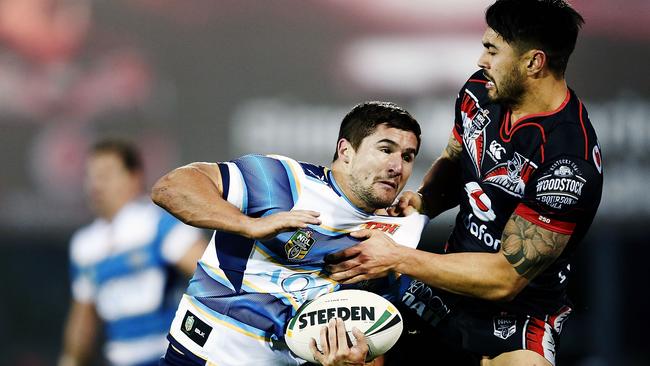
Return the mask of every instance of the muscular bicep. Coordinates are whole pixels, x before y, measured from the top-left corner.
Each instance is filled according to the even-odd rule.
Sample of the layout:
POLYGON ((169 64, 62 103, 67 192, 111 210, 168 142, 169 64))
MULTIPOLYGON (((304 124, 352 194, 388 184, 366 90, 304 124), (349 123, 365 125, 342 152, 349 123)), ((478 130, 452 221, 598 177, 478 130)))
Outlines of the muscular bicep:
POLYGON ((571 236, 569 235, 557 233, 543 228, 527 220, 516 214, 513 214, 508 221, 504 229, 501 249, 504 256, 520 276, 525 277, 529 282, 544 270, 558 258, 566 246, 571 236))
POLYGON ((194 174, 196 178, 200 176, 210 181, 220 194, 223 193, 223 186, 222 179, 220 171, 218 164, 214 163, 200 162, 196 162, 185 166, 184 169, 192 170, 192 174, 194 174))
POLYGON ((221 195, 223 191, 222 180, 218 165, 213 163, 196 162, 175 169, 158 180, 152 188, 152 199, 155 203, 164 208, 170 210, 178 200, 190 195, 202 195, 209 197, 216 194, 221 195))
POLYGON ((453 133, 452 133, 444 150, 441 157, 449 159, 456 161, 460 159, 460 156, 462 152, 462 144, 458 141, 453 133))

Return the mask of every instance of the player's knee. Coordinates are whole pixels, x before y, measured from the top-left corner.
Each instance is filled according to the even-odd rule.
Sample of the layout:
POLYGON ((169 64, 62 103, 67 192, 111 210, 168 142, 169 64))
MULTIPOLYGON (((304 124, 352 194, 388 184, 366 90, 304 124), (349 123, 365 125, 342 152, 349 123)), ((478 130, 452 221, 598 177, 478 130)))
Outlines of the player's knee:
POLYGON ((480 365, 483 366, 510 366, 514 365, 521 366, 553 366, 550 362, 541 355, 535 352, 528 350, 519 350, 510 352, 503 353, 493 358, 488 358, 486 357, 482 359, 480 365))

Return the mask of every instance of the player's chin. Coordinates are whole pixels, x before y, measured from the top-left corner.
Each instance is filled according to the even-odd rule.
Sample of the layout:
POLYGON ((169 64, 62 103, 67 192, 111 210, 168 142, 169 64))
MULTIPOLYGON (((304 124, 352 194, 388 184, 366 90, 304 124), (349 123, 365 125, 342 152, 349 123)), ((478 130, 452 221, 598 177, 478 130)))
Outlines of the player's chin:
POLYGON ((394 202, 397 197, 397 192, 394 188, 393 190, 381 190, 375 193, 374 198, 375 207, 380 208, 386 208, 391 206, 394 202))

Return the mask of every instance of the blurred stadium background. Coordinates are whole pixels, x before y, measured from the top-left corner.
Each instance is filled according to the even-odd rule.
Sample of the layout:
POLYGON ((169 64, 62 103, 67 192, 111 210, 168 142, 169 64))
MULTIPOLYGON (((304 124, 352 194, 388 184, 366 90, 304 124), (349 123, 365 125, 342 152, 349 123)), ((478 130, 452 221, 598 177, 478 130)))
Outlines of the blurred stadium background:
MULTIPOLYGON (((431 161, 440 153, 452 127, 453 100, 460 86, 476 67, 483 25, 483 11, 492 0, 331 0, 327 1, 143 0, 0 0, 0 274, 0 364, 26 366, 54 365, 60 347, 61 329, 69 298, 67 247, 72 230, 91 220, 81 192, 84 152, 97 137, 125 136, 137 141, 145 155, 149 183, 171 168, 188 162, 227 160, 249 152, 277 153, 322 164, 330 163, 339 122, 346 111, 359 101, 379 99, 395 101, 410 110, 423 125, 423 147, 409 188, 415 188, 431 161)), ((570 84, 584 100, 599 136, 605 159, 605 189, 599 214, 574 263, 572 289, 576 310, 566 325, 559 365, 649 365, 647 348, 648 308, 650 195, 647 188, 650 177, 650 1, 646 0, 573 0, 587 21, 567 73, 570 84)), ((444 241, 452 223, 451 213, 430 224, 423 243, 433 249, 444 241)))

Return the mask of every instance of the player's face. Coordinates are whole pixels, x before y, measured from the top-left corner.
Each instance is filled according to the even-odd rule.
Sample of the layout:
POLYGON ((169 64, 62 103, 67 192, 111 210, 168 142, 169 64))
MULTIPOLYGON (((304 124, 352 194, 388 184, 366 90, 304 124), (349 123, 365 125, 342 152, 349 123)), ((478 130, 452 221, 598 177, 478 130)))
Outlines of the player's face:
POLYGON ((390 206, 404 187, 412 172, 417 146, 417 139, 414 133, 396 128, 391 128, 382 124, 377 127, 374 133, 364 138, 356 151, 350 151, 349 187, 357 203, 361 208, 370 212, 390 206))
POLYGON ((520 103, 525 91, 525 72, 521 68, 521 58, 519 52, 504 40, 500 35, 489 27, 483 35, 482 41, 484 49, 478 61, 478 66, 482 68, 485 75, 489 81, 485 86, 488 91, 488 96, 493 102, 506 104, 512 106, 520 103))
POLYGON ((99 216, 106 218, 111 218, 121 207, 132 199, 138 194, 140 185, 140 179, 139 174, 129 172, 117 154, 110 152, 101 152, 91 155, 87 161, 85 181, 85 190, 92 210, 99 216))

